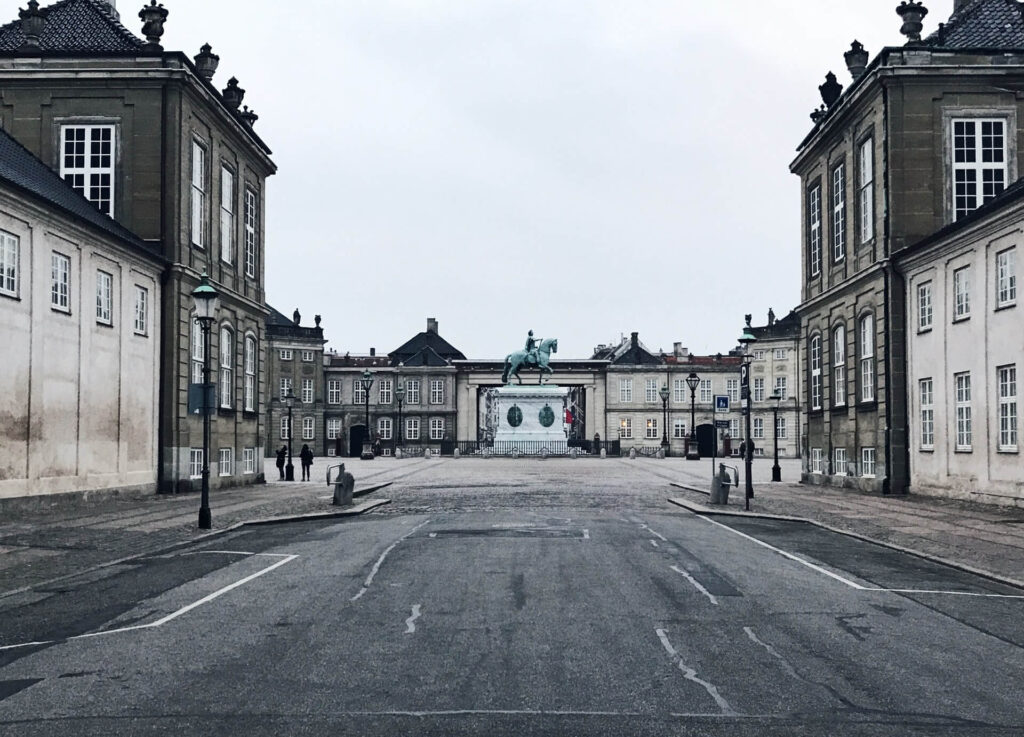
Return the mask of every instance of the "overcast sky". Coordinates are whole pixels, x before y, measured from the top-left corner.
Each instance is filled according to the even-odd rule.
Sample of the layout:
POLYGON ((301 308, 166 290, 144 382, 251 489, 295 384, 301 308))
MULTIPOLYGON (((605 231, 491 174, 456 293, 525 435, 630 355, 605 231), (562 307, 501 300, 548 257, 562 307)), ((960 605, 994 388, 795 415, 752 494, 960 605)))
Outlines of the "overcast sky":
MULTIPOLYGON (((787 167, 811 124, 807 114, 821 102, 817 88, 829 69, 848 85, 843 53, 855 37, 874 55, 883 45, 902 45, 895 0, 733 0, 726 2, 615 0, 312 0, 290 3, 267 0, 162 0, 170 12, 163 46, 193 54, 207 40, 222 57, 215 84, 236 75, 260 118, 256 129, 273 150, 279 173, 268 182, 266 281, 269 302, 288 315, 298 306, 308 324, 319 312, 331 348, 355 353, 391 351, 437 317, 441 334, 471 358, 496 358, 521 347, 527 330, 560 340, 558 358, 587 358, 595 346, 637 330, 648 348, 670 350, 676 340, 698 353, 723 352, 734 346, 747 311, 761 324, 770 306, 781 317, 799 302, 799 186, 787 167)), ((928 0, 927 33, 950 15, 953 0, 928 0)), ((138 33, 137 4, 117 0, 125 25, 138 33)))

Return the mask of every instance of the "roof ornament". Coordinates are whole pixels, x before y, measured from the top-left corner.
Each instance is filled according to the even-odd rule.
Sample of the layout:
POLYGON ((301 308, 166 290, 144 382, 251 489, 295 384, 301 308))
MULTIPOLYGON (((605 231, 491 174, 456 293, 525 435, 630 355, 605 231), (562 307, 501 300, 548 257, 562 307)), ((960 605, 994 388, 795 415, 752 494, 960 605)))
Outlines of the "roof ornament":
POLYGON ((194 62, 199 76, 208 82, 212 81, 214 75, 218 66, 220 58, 218 55, 212 53, 212 47, 207 43, 201 47, 200 52, 194 58, 194 62))
POLYGON ((810 117, 815 125, 818 125, 827 115, 827 111, 824 105, 822 105, 815 109, 810 113, 810 117))
POLYGON ((256 113, 247 106, 244 106, 239 115, 248 126, 248 127, 252 128, 259 117, 256 113))
POLYGON ((838 100, 842 94, 843 86, 837 82, 836 75, 830 71, 826 75, 826 81, 818 87, 821 97, 827 108, 832 108, 838 100))
POLYGON ((844 58, 848 69, 854 81, 860 78, 865 72, 868 60, 868 54, 863 45, 859 41, 854 40, 851 45, 851 49, 844 53, 844 58))
POLYGON ((903 0, 896 9, 897 14, 902 18, 903 22, 900 32, 909 38, 908 44, 915 44, 921 42, 921 31, 923 27, 922 20, 928 14, 928 10, 920 0, 903 0))
POLYGON ((168 10, 154 0, 151 0, 148 6, 144 5, 138 16, 143 22, 142 34, 147 38, 147 48, 154 50, 163 50, 159 42, 164 32, 164 23, 168 15, 168 10))
POLYGON ((37 51, 41 49, 40 39, 46 23, 46 12, 40 10, 38 0, 28 0, 27 8, 19 11, 19 16, 21 20, 21 28, 25 39, 19 50, 24 51, 37 51))
POLYGON ((238 81, 235 77, 231 77, 228 82, 226 87, 222 92, 224 100, 228 107, 233 110, 237 111, 242 102, 246 91, 238 86, 238 81))

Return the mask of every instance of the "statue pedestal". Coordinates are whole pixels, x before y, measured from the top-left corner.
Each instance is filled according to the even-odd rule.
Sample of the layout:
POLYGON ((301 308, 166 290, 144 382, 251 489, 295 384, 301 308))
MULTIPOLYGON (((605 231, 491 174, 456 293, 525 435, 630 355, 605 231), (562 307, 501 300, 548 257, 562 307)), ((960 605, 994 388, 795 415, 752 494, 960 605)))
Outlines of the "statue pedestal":
POLYGON ((496 390, 498 417, 498 427, 494 440, 494 452, 501 455, 510 454, 515 450, 522 454, 539 455, 546 451, 552 454, 563 454, 567 452, 567 436, 565 428, 565 403, 569 388, 547 385, 507 385, 496 390))

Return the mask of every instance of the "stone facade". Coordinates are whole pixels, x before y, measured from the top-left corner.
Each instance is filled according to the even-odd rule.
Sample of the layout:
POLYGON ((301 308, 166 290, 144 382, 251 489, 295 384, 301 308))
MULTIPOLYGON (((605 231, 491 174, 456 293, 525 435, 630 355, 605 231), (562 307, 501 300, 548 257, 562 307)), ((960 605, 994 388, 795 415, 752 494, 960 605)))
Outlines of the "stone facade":
POLYGON ((317 456, 326 452, 324 415, 326 402, 324 372, 324 341, 319 314, 314 319, 315 326, 301 326, 301 313, 296 309, 291 320, 271 307, 267 323, 267 385, 270 398, 266 406, 268 431, 265 451, 267 456, 272 456, 276 450, 292 440, 292 453, 297 456, 302 445, 308 445, 317 456), (292 410, 289 414, 286 398, 289 394, 293 397, 292 410))

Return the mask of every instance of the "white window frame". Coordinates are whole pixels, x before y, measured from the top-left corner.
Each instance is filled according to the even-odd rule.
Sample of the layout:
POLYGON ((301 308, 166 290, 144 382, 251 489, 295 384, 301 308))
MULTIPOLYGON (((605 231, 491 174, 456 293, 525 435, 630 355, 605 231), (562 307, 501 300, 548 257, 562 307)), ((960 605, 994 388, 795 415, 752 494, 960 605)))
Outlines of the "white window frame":
POLYGON ((687 390, 688 388, 683 378, 673 378, 673 393, 672 400, 676 403, 682 403, 687 401, 687 390))
POLYGON ((726 379, 726 390, 730 403, 740 402, 740 379, 726 379))
POLYGON ((70 281, 71 261, 69 257, 54 250, 51 254, 51 308, 61 312, 70 313, 70 294, 71 286, 70 281))
POLYGON ((113 275, 108 272, 101 270, 97 270, 96 275, 96 321, 105 325, 112 325, 113 321, 112 317, 113 313, 113 275))
POLYGON ((776 420, 776 434, 778 439, 787 439, 788 435, 787 417, 779 415, 776 420))
POLYGON ((860 369, 861 391, 860 398, 861 402, 870 402, 875 401, 876 394, 875 339, 874 317, 873 313, 868 313, 861 316, 859 323, 860 341, 860 369))
POLYGON ((970 296, 970 264, 953 270, 953 322, 969 319, 971 313, 970 296))
POLYGON ((383 417, 378 418, 377 429, 378 438, 382 440, 391 440, 393 432, 393 422, 391 417, 383 417))
POLYGON ((972 392, 970 372, 960 372, 954 374, 955 434, 955 450, 961 452, 971 452, 973 445, 973 430, 972 403, 971 398, 972 392))
POLYGON ((313 362, 315 358, 315 352, 311 350, 302 350, 301 353, 301 361, 306 362, 313 362))
POLYGON ((788 401, 788 376, 775 376, 774 394, 780 397, 780 401, 788 401))
POLYGON ((673 422, 673 439, 684 439, 687 437, 686 432, 686 420, 674 419, 673 422))
POLYGON ((810 469, 810 473, 815 474, 819 474, 823 473, 823 463, 822 448, 811 448, 810 469))
POLYGON ((445 419, 440 417, 432 417, 430 420, 429 430, 430 434, 430 440, 443 440, 445 435, 446 428, 445 423, 445 419))
POLYGON ((646 418, 645 437, 647 439, 657 439, 660 437, 658 433, 658 422, 657 418, 646 418))
POLYGON ((645 402, 650 403, 658 402, 660 399, 658 392, 658 381, 653 379, 645 379, 645 402))
POLYGON ((192 145, 190 180, 190 208, 191 212, 190 227, 190 235, 192 244, 202 250, 206 247, 205 235, 206 227, 206 157, 207 153, 206 148, 198 139, 193 138, 192 145))
POLYGON ((866 477, 876 477, 876 472, 877 455, 875 447, 863 447, 861 450, 861 476, 866 477))
POLYGON ((314 383, 313 379, 303 378, 301 386, 301 402, 305 404, 311 404, 314 400, 314 383))
POLYGON ((619 383, 619 399, 620 403, 632 403, 632 397, 633 381, 632 379, 620 378, 619 383))
POLYGON ((713 379, 700 379, 698 402, 708 404, 713 401, 713 379))
POLYGON ((735 440, 741 438, 743 431, 743 426, 739 418, 733 418, 729 420, 730 424, 729 433, 731 438, 735 440))
POLYGON ((245 192, 244 217, 245 241, 245 270, 248 277, 255 278, 257 273, 257 249, 258 197, 253 189, 246 187, 245 192))
POLYGON ((201 324, 197 318, 193 315, 191 322, 191 383, 196 384, 202 384, 204 380, 205 354, 205 345, 204 336, 201 324))
POLYGON ((832 170, 832 230, 831 234, 833 263, 840 263, 845 257, 846 235, 846 185, 845 162, 841 162, 832 170))
POLYGON ((302 440, 315 440, 315 417, 304 416, 302 420, 302 440))
POLYGON ((933 328, 934 313, 932 297, 932 281, 927 281, 918 285, 917 294, 918 322, 918 331, 921 332, 929 330, 933 328))
POLYGON ((998 440, 998 451, 1003 452, 1018 452, 1018 416, 1017 393, 1017 375, 1016 364, 997 367, 997 390, 999 431, 998 440))
POLYGON ((1016 275, 1015 271, 1016 249, 1010 248, 996 254, 996 308, 1004 308, 1016 304, 1016 275))
POLYGON ((204 452, 202 448, 189 448, 189 475, 190 479, 197 479, 202 478, 203 464, 203 456, 204 452))
POLYGON ((245 374, 244 399, 244 410, 250 412, 255 411, 256 363, 257 346, 255 337, 249 333, 245 338, 244 368, 245 374))
POLYGON ((235 176, 233 171, 226 166, 222 164, 221 168, 220 209, 220 236, 221 262, 234 265, 235 255, 235 209, 234 194, 235 190, 234 183, 235 176))
POLYGON ((755 361, 762 361, 766 359, 766 350, 762 349, 757 349, 752 352, 754 362, 755 361))
POLYGON ((116 131, 114 125, 92 125, 69 124, 61 126, 60 175, 69 186, 96 206, 102 212, 113 218, 116 189, 116 131), (74 138, 69 141, 69 134, 76 131, 74 138), (69 144, 77 149, 69 152, 69 144), (83 136, 78 138, 79 131, 83 136))
POLYGON ((293 349, 280 349, 279 354, 280 360, 290 361, 293 360, 293 349))
POLYGON ((329 379, 327 382, 327 386, 328 404, 341 404, 342 400, 342 389, 343 385, 341 380, 337 379, 329 379))
POLYGON ((873 137, 868 137, 861 142, 858 148, 858 176, 859 238, 861 245, 870 241, 874 238, 874 162, 873 137))
POLYGON ((788 350, 784 348, 775 348, 774 351, 774 360, 786 360, 787 356, 788 350))
POLYGON ((821 185, 819 181, 808 190, 808 250, 810 277, 814 278, 820 275, 822 266, 822 223, 821 200, 821 185))
POLYGON ((632 418, 628 417, 624 417, 620 418, 619 429, 619 437, 622 439, 633 439, 632 418))
POLYGON ((379 379, 379 404, 391 404, 393 395, 393 379, 379 379))
POLYGON ((997 196, 1005 189, 1008 177, 1007 120, 1002 118, 952 118, 950 131, 953 220, 958 220, 997 196), (1000 145, 986 145, 986 138, 993 143, 997 137, 1000 145))
POLYGON ((833 406, 839 407, 847 405, 846 358, 846 337, 844 324, 838 324, 832 330, 832 354, 833 406))
POLYGON ((821 335, 814 335, 810 337, 809 346, 809 358, 811 378, 810 383, 810 404, 812 410, 820 410, 822 406, 822 340, 821 335))
POLYGON ((234 390, 234 330, 226 325, 222 325, 220 331, 219 354, 219 407, 227 409, 233 408, 234 390))
POLYGON ((848 464, 847 449, 844 447, 837 447, 833 449, 833 469, 835 475, 842 475, 844 476, 848 474, 848 464))
POLYGON ((405 425, 405 436, 406 440, 413 440, 415 441, 420 439, 420 418, 416 417, 406 418, 405 425))
POLYGON ((148 335, 149 315, 149 306, 148 289, 139 285, 135 285, 134 325, 134 334, 144 336, 148 335))
POLYGON ((933 450, 935 438, 934 417, 934 383, 933 378, 925 378, 918 381, 919 418, 920 444, 920 450, 933 450))
POLYGON ((339 418, 328 418, 326 421, 326 434, 328 440, 336 440, 341 435, 342 427, 342 420, 339 418))
POLYGON ((757 402, 761 402, 765 401, 766 394, 765 379, 764 377, 755 377, 753 380, 753 401, 757 402))
POLYGON ((360 380, 357 375, 357 377, 353 379, 353 404, 360 405, 365 405, 367 401, 367 393, 360 380))
POLYGON ((219 448, 218 461, 218 475, 222 477, 234 475, 234 465, 233 448, 219 448))
POLYGON ((20 239, 15 234, 0 230, 0 294, 15 298, 19 297, 20 267, 20 239))
POLYGON ((445 387, 446 381, 442 379, 432 379, 430 386, 430 405, 443 405, 445 401, 445 387))
POLYGON ((280 440, 289 440, 291 436, 291 424, 289 414, 283 414, 280 419, 280 440))
POLYGON ((256 468, 256 463, 255 448, 251 447, 243 448, 243 475, 250 475, 255 474, 256 468))
POLYGON ((754 417, 752 420, 752 439, 765 439, 765 423, 763 417, 754 417))
POLYGON ((406 382, 406 394, 404 404, 409 405, 418 405, 420 402, 420 379, 408 379, 406 382))
POLYGON ((292 394, 293 384, 293 379, 290 377, 280 377, 279 382, 279 398, 284 401, 288 396, 292 394))

